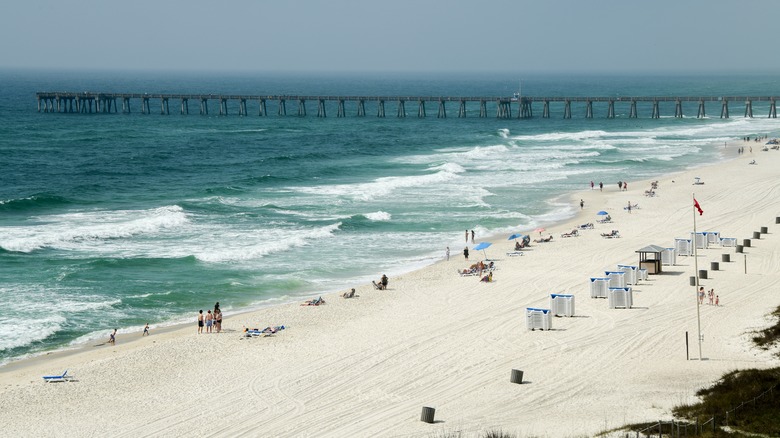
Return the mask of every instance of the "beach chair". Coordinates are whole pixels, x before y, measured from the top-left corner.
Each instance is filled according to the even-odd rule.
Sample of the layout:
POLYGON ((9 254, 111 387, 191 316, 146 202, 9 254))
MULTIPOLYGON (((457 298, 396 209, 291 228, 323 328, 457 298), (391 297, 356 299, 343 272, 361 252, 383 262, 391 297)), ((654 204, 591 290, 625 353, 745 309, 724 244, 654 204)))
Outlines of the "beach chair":
POLYGON ((562 233, 561 236, 563 238, 571 237, 575 237, 579 236, 578 231, 577 229, 573 229, 571 232, 567 233, 562 233))
POLYGON ((55 382, 64 382, 73 377, 66 374, 68 370, 66 370, 60 375, 54 375, 44 376, 42 377, 46 383, 55 382))
POLYGON ((521 251, 517 251, 517 250, 515 251, 506 252, 507 256, 513 257, 511 256, 522 256, 525 254, 521 251))
POLYGON ((478 276, 479 272, 478 271, 474 269, 470 269, 466 270, 464 269, 463 271, 457 270, 458 274, 462 277, 478 276))
POLYGON ((613 230, 609 233, 601 233, 601 236, 605 238, 618 238, 620 237, 619 232, 618 230, 613 230))
POLYGON ((579 225, 578 229, 593 229, 594 227, 593 223, 588 223, 580 225, 579 225))

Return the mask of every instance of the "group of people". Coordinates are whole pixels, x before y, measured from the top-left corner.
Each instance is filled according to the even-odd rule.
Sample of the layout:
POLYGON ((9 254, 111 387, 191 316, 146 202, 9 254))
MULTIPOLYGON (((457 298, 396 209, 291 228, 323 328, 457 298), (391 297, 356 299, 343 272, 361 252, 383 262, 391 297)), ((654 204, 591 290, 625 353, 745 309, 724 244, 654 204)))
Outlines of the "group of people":
POLYGON ((466 230, 465 233, 465 240, 467 244, 469 241, 469 236, 470 234, 472 244, 475 243, 475 234, 474 230, 471 230, 469 233, 469 230, 466 230))
POLYGON ((708 304, 711 305, 719 306, 719 296, 714 293, 714 288, 706 292, 703 286, 699 288, 698 294, 699 304, 704 304, 705 296, 706 296, 708 300, 708 304))
POLYGON ((222 313, 220 307, 219 302, 216 302, 213 312, 209 309, 205 315, 202 309, 199 312, 197 318, 198 330, 198 334, 204 333, 204 326, 206 333, 221 332, 222 326, 222 313))

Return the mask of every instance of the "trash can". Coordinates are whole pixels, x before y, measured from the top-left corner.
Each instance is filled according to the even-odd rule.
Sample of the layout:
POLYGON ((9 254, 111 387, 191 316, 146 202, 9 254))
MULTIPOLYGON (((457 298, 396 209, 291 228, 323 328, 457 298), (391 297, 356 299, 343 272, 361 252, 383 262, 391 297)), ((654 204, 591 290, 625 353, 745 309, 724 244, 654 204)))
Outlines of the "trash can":
POLYGON ((768 234, 768 227, 766 227, 762 226, 761 228, 760 226, 760 232, 763 234, 768 234))
POLYGON ((736 245, 735 248, 735 252, 738 253, 743 253, 743 246, 741 245, 736 245))
POLYGON ((698 271, 699 275, 699 278, 702 279, 706 279, 708 278, 707 274, 707 270, 700 270, 698 271))
POLYGON ((730 262, 730 254, 722 254, 721 259, 722 262, 730 262))
POLYGON ((776 222, 774 223, 779 224, 780 224, 780 216, 777 216, 776 218, 776 222))
POLYGON ((711 268, 709 268, 713 271, 718 271, 719 269, 719 262, 713 262, 715 261, 711 262, 711 268))
POLYGON ((436 408, 428 407, 422 407, 421 421, 431 424, 434 423, 435 409, 436 408))
POLYGON ((696 277, 694 276, 690 276, 689 279, 690 286, 696 286, 696 277))
POLYGON ((522 370, 512 369, 511 372, 510 381, 511 383, 522 384, 523 376, 523 372, 522 370))
POLYGON ((760 234, 762 233, 758 232, 753 232, 753 234, 752 238, 755 239, 760 239, 760 234))
POLYGON ((751 239, 743 239, 743 247, 751 247, 751 239))

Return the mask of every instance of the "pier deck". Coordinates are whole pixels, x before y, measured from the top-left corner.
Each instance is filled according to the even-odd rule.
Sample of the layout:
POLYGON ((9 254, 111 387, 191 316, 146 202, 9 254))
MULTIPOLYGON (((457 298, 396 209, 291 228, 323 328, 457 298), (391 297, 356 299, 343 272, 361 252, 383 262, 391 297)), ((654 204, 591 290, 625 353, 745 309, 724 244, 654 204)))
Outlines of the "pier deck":
POLYGON ((256 115, 268 116, 267 102, 276 102, 278 106, 277 115, 287 116, 287 102, 297 104, 297 116, 307 116, 306 102, 317 102, 317 117, 327 117, 327 102, 336 102, 337 117, 346 117, 346 102, 354 103, 356 117, 366 116, 366 102, 370 102, 376 107, 376 117, 385 118, 385 103, 396 103, 396 117, 407 117, 406 103, 417 104, 416 117, 427 117, 426 102, 437 106, 436 118, 447 118, 447 103, 458 103, 458 117, 467 117, 467 103, 477 103, 479 118, 488 117, 488 106, 495 111, 495 117, 505 119, 512 118, 514 106, 517 119, 533 118, 533 107, 535 103, 543 106, 541 118, 550 118, 550 103, 562 105, 562 118, 567 119, 572 118, 572 103, 584 108, 583 117, 593 118, 593 103, 606 104, 605 118, 616 118, 615 105, 628 105, 628 118, 638 118, 637 103, 651 104, 650 118, 661 118, 661 103, 674 103, 674 117, 683 118, 683 103, 697 103, 697 118, 706 117, 706 103, 720 105, 720 118, 729 118, 729 104, 744 104, 744 117, 753 118, 753 102, 768 102, 768 118, 776 118, 776 96, 686 96, 568 97, 552 96, 548 97, 526 96, 515 98, 500 96, 416 96, 410 95, 360 96, 305 95, 192 94, 85 92, 37 92, 38 112, 80 113, 119 113, 118 102, 121 101, 122 113, 131 113, 131 101, 139 101, 141 114, 151 114, 151 101, 160 104, 160 114, 170 114, 169 101, 179 101, 181 114, 189 114, 189 101, 198 102, 200 115, 209 115, 208 105, 211 100, 219 105, 219 115, 228 115, 228 107, 238 107, 238 115, 245 116, 249 115, 247 102, 257 106, 256 115))

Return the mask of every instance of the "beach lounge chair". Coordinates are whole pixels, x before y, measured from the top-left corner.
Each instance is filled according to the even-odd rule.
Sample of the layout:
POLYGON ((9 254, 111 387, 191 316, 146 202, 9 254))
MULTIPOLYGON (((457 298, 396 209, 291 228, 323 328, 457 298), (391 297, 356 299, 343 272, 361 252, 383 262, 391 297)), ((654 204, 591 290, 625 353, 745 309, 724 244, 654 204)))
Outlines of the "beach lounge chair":
POLYGON ((55 375, 43 376, 44 381, 48 383, 53 382, 64 382, 73 377, 66 374, 68 370, 66 370, 60 375, 55 375))
POLYGON ((521 251, 514 250, 516 251, 511 251, 506 253, 508 257, 509 256, 511 257, 514 256, 522 256, 525 254, 521 251))
POLYGON ((326 303, 325 302, 322 298, 323 297, 318 297, 318 298, 311 300, 305 301, 305 302, 300 305, 302 306, 318 306, 326 303))
POLYGON ((619 232, 618 230, 613 230, 609 233, 601 233, 601 236, 605 238, 618 238, 620 237, 619 232))
POLYGON ((578 228, 583 230, 586 229, 593 229, 594 227, 593 223, 587 223, 585 224, 579 225, 579 227, 578 228))
POLYGON ((553 236, 551 235, 546 238, 542 238, 534 240, 535 243, 542 243, 549 242, 553 240, 553 236))
POLYGON ((597 220, 597 222, 602 223, 611 223, 611 217, 610 215, 606 215, 603 219, 597 220))
POLYGON ((245 329, 245 337, 252 337, 257 336, 268 337, 286 328, 283 324, 282 326, 270 326, 265 328, 261 330, 257 329, 245 329))
POLYGON ((579 236, 578 231, 577 229, 573 229, 571 232, 567 233, 562 233, 561 236, 562 238, 571 237, 575 237, 579 236))
POLYGON ((474 276, 478 276, 480 274, 478 270, 474 269, 464 269, 463 271, 457 270, 458 274, 462 277, 474 276))

